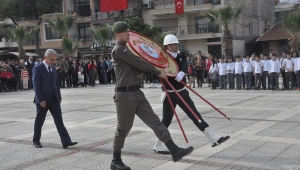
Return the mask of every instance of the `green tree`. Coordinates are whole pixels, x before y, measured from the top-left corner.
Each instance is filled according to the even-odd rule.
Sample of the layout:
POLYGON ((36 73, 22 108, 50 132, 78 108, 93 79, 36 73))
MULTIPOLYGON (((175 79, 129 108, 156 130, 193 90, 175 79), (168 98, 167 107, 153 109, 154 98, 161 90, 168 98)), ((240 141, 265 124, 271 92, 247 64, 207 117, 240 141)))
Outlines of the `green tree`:
POLYGON ((144 22, 141 18, 137 17, 134 17, 123 20, 125 21, 129 24, 130 28, 130 30, 132 30, 144 35, 150 38, 153 38, 158 35, 162 33, 162 27, 160 26, 156 26, 152 27, 144 22))
POLYGON ((38 31, 38 27, 34 27, 33 29, 29 30, 27 30, 27 28, 23 26, 11 26, 13 27, 9 27, 3 28, 5 27, 0 27, 0 34, 7 40, 11 42, 14 42, 18 44, 19 57, 23 59, 24 59, 25 55, 24 49, 23 47, 26 42, 32 39, 35 33, 36 32, 38 31))
POLYGON ((44 18, 46 22, 48 22, 49 25, 48 26, 55 32, 59 33, 62 37, 62 38, 69 37, 68 34, 75 21, 75 16, 73 15, 68 14, 63 17, 56 15, 51 19, 47 18, 44 18))
POLYGON ((80 39, 78 42, 74 42, 70 39, 68 38, 64 38, 62 41, 62 49, 68 57, 69 56, 74 55, 78 48, 81 41, 80 39))
MULTIPOLYGON (((19 21, 21 17, 36 17, 40 18, 36 26, 39 27, 42 21, 42 17, 40 17, 44 14, 53 13, 56 11, 60 11, 59 10, 62 6, 62 0, 0 0, 0 16, 2 19, 7 18, 11 19, 13 23, 17 26, 18 26, 18 21, 19 21)), ((38 37, 38 31, 34 34, 34 38, 36 43, 37 54, 38 53, 41 58, 42 54, 40 53, 38 37)))
POLYGON ((236 5, 236 6, 232 3, 231 3, 227 5, 218 9, 212 9, 207 11, 205 15, 210 21, 211 22, 213 23, 222 25, 223 29, 223 35, 222 39, 223 47, 225 52, 225 56, 232 56, 233 54, 233 38, 230 30, 229 27, 232 21, 238 19, 243 10, 247 5, 248 4, 244 4, 236 5))
MULTIPOLYGON (((62 38, 62 42, 67 43, 67 42, 69 39, 69 36, 68 34, 71 28, 75 21, 75 16, 73 15, 68 14, 63 17, 56 15, 51 19, 47 18, 44 18, 47 23, 48 21, 48 25, 54 32, 59 33, 62 38), (68 40, 66 40, 64 39, 68 39, 68 40)), ((65 57, 69 57, 69 52, 65 51, 65 50, 62 44, 62 48, 63 54, 65 57)), ((77 44, 78 42, 74 43, 77 44)), ((80 39, 79 41, 81 41, 80 39)))
POLYGON ((297 51, 298 41, 299 35, 300 37, 300 31, 299 33, 300 27, 300 12, 299 10, 295 10, 295 11, 284 12, 280 13, 282 14, 282 21, 285 27, 291 35, 291 38, 289 39, 289 43, 291 47, 291 52, 296 51, 297 51))
POLYGON ((107 47, 107 43, 112 40, 114 34, 113 33, 109 25, 105 25, 105 26, 96 27, 92 29, 91 28, 91 33, 93 36, 95 41, 100 44, 103 49, 103 53, 105 57, 106 56, 108 55, 107 47))

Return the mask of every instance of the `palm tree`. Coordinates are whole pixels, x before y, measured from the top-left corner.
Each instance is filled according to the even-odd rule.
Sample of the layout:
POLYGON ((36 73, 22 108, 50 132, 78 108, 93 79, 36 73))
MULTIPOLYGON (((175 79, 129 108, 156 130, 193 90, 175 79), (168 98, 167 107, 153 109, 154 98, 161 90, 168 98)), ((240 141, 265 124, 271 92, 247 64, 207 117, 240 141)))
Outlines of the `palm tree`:
POLYGON ((37 31, 39 30, 39 27, 35 27, 30 30, 26 30, 28 29, 24 26, 17 26, 7 27, 5 28, 1 26, 0 29, 0 34, 8 41, 17 43, 18 46, 19 58, 24 59, 25 55, 25 52, 23 47, 26 42, 32 40, 32 39, 37 31))
POLYGON ((222 25, 223 29, 223 35, 222 39, 223 47, 225 52, 225 56, 232 56, 233 54, 233 38, 229 28, 230 23, 234 20, 238 19, 243 10, 247 5, 248 4, 241 4, 235 7, 233 3, 229 3, 229 4, 225 6, 215 10, 208 10, 205 15, 209 19, 211 23, 220 24, 222 25))
MULTIPOLYGON (((56 15, 52 18, 54 19, 44 18, 46 22, 48 22, 49 25, 48 25, 54 32, 59 33, 62 38, 62 48, 63 56, 68 57, 70 56, 70 53, 66 51, 65 51, 69 46, 68 42, 71 41, 68 34, 75 21, 76 15, 72 15, 68 14, 63 17, 56 15), (66 46, 63 46, 63 44, 64 42, 66 46), (65 40, 66 39, 68 40, 65 40)), ((81 40, 73 44, 77 44, 77 49, 78 47, 78 45, 81 40)))
POLYGON ((70 39, 68 38, 64 38, 62 41, 62 49, 66 55, 66 56, 70 56, 74 54, 75 54, 75 53, 77 50, 81 41, 80 39, 78 42, 74 42, 70 39))
POLYGON ((300 31, 299 33, 300 27, 300 11, 298 10, 294 10, 296 11, 282 12, 282 21, 285 27, 291 35, 291 38, 289 39, 289 43, 291 47, 291 52, 296 51, 297 51, 298 39, 299 35, 300 37, 300 31))
POLYGON ((102 26, 91 29, 91 33, 93 36, 95 41, 99 43, 102 47, 103 48, 103 52, 104 56, 107 56, 108 53, 107 48, 107 43, 112 40, 114 34, 113 33, 109 25, 104 25, 106 26, 102 26))
POLYGON ((63 17, 56 15, 52 18, 54 19, 44 18, 46 22, 48 22, 49 25, 48 26, 55 32, 59 33, 62 37, 62 38, 67 37, 68 37, 68 34, 75 21, 76 16, 68 14, 63 17))

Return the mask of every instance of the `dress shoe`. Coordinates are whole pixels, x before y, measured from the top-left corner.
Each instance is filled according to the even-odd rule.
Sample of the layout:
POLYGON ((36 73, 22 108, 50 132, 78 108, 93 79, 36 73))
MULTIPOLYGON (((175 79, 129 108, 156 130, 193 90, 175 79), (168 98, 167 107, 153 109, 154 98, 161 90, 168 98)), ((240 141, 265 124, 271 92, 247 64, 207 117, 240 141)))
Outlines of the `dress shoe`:
POLYGON ((71 142, 68 142, 64 144, 63 143, 63 148, 69 148, 67 147, 72 146, 78 144, 78 142, 74 142, 70 141, 71 142))
POLYGON ((180 148, 172 141, 174 140, 169 140, 169 141, 165 143, 165 144, 171 153, 171 155, 173 159, 174 162, 176 162, 180 160, 185 156, 189 155, 194 149, 194 148, 190 146, 190 147, 183 149, 185 148, 180 148))
POLYGON ((114 152, 113 155, 113 159, 111 163, 110 168, 112 170, 131 170, 131 168, 125 165, 122 161, 121 156, 121 152, 114 152))
POLYGON ((42 148, 43 147, 40 142, 33 142, 33 145, 37 148, 42 148))
POLYGON ((114 160, 112 161, 110 166, 111 170, 131 170, 131 168, 127 166, 123 163, 121 159, 119 160, 114 160))

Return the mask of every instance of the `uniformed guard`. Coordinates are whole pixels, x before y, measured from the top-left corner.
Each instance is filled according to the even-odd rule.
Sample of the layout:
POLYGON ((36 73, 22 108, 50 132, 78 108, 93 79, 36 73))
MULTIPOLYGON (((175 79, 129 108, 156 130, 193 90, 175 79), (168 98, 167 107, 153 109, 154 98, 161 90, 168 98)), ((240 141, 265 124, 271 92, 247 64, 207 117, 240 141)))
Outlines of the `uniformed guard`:
MULTIPOLYGON (((178 65, 180 71, 179 72, 176 77, 168 77, 168 80, 198 117, 199 117, 202 122, 200 123, 193 115, 172 89, 172 88, 165 83, 174 107, 179 106, 187 115, 194 123, 205 135, 208 139, 211 146, 214 147, 224 142, 230 138, 229 136, 223 137, 213 132, 209 126, 203 119, 200 114, 197 110, 194 104, 189 95, 189 92, 185 89, 183 84, 180 83, 180 81, 186 82, 185 74, 186 74, 188 66, 187 62, 186 55, 179 53, 178 46, 179 42, 176 36, 169 34, 164 39, 164 45, 167 50, 172 56, 175 60, 178 65)), ((163 115, 162 122, 167 128, 170 125, 174 114, 170 105, 168 99, 165 99, 165 93, 164 91, 161 98, 163 103, 163 115)), ((158 139, 157 139, 153 149, 159 154, 169 154, 170 152, 164 147, 162 142, 158 139)))
POLYGON ((115 34, 117 43, 116 44, 112 51, 113 67, 114 65, 117 80, 116 83, 114 99, 116 106, 118 123, 113 146, 113 158, 110 169, 115 170, 130 170, 130 168, 123 163, 121 157, 121 149, 123 148, 125 139, 132 127, 135 115, 136 115, 153 130, 155 134, 160 140, 164 142, 167 147, 170 151, 174 162, 178 161, 183 157, 190 154, 193 150, 193 147, 189 147, 185 149, 179 148, 173 141, 168 130, 163 123, 161 123, 157 115, 155 114, 148 101, 145 97, 139 86, 139 81, 137 75, 142 71, 152 73, 157 75, 163 79, 167 79, 167 76, 150 64, 139 57, 134 55, 128 48, 126 44, 129 40, 130 35, 129 30, 129 26, 126 22, 120 21, 113 25, 112 29, 115 34))

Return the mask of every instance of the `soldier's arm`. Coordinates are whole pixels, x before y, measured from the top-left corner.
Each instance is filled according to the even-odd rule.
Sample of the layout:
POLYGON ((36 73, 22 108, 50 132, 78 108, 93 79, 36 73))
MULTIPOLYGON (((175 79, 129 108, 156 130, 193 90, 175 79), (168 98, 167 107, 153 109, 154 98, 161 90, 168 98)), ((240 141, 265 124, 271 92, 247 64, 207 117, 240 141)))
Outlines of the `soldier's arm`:
POLYGON ((135 55, 125 46, 126 47, 120 47, 116 49, 116 56, 125 62, 136 68, 141 71, 146 72, 152 73, 158 75, 159 75, 162 73, 152 65, 146 61, 139 57, 135 55))
POLYGON ((184 55, 182 58, 182 68, 181 66, 180 71, 185 72, 183 73, 187 73, 188 65, 186 56, 184 55))

